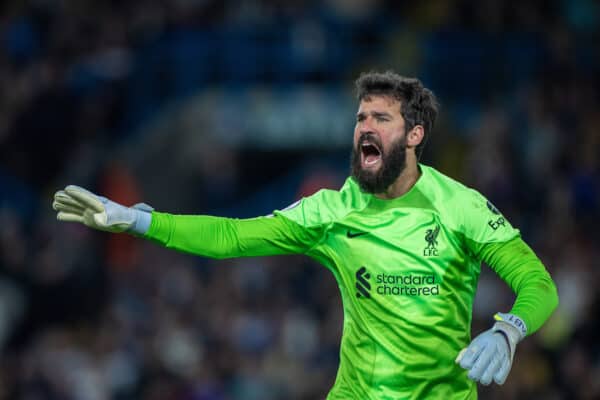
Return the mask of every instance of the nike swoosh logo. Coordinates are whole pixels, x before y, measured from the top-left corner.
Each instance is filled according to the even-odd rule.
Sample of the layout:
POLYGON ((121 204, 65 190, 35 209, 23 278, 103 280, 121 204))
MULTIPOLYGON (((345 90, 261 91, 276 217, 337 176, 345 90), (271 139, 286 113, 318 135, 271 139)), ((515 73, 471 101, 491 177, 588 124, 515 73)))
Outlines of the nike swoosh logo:
POLYGON ((357 232, 347 231, 347 237, 349 238, 353 238, 364 235, 368 234, 370 232, 363 232, 359 231, 357 232))

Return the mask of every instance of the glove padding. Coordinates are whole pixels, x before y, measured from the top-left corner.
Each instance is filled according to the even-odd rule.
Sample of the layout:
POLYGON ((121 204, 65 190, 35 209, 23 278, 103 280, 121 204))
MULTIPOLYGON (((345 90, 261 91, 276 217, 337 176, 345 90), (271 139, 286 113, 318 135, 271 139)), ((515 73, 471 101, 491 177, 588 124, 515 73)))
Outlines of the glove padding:
POLYGON ((130 232, 144 235, 150 224, 152 207, 142 203, 137 204, 132 207, 126 207, 75 185, 69 185, 63 190, 56 192, 54 196, 53 209, 58 211, 57 217, 58 221, 73 222, 78 222, 95 229, 111 232, 130 232))
POLYGON ((493 381, 500 385, 504 383, 511 368, 516 346, 526 335, 527 330, 523 321, 517 316, 510 314, 497 313, 494 317, 497 321, 492 328, 480 334, 471 342, 469 346, 461 351, 455 361, 463 368, 469 371, 468 376, 471 379, 484 385, 488 385, 493 381))

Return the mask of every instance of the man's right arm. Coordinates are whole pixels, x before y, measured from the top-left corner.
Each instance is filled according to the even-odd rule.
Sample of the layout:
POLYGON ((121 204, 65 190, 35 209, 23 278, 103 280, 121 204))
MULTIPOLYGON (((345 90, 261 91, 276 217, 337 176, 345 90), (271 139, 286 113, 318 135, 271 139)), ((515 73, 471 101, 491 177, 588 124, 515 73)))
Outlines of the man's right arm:
MULTIPOLYGON (((298 219, 290 210, 280 212, 276 211, 274 215, 249 219, 240 219, 195 215, 176 215, 156 212, 150 207, 144 204, 137 204, 131 207, 127 207, 95 194, 81 187, 71 185, 55 193, 53 207, 58 212, 57 219, 61 221, 78 222, 95 229, 116 233, 124 232, 150 239, 166 247, 198 255, 215 258, 303 253, 307 251, 322 237, 323 231, 322 224, 314 224, 309 227, 302 218, 298 219)), ((304 210, 302 203, 300 209, 304 210)))
POLYGON ((322 233, 319 229, 308 229, 281 215, 243 219, 238 219, 198 215, 176 215, 157 212, 153 212, 150 228, 143 236, 166 247, 193 254, 214 258, 226 258, 246 256, 259 256, 302 253, 306 252, 320 237, 322 233))

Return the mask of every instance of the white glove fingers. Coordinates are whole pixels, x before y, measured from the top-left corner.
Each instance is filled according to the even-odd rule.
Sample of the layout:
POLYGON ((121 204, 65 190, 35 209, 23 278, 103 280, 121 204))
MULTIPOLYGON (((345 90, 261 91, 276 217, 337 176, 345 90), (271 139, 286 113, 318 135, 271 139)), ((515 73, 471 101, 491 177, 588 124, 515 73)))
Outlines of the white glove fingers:
POLYGON ((63 200, 73 200, 65 191, 61 190, 58 190, 54 195, 54 199, 58 201, 63 200))
POLYGON ((495 349, 491 346, 487 345, 474 363, 469 372, 468 377, 473 380, 479 381, 482 377, 490 365, 493 357, 497 355, 495 349))
POLYGON ((54 200, 52 206, 54 210, 59 211, 63 210, 65 208, 74 209, 82 211, 85 209, 82 205, 77 202, 73 200, 69 201, 65 201, 61 199, 62 200, 54 200))
POLYGON ((503 357, 501 361, 501 364, 499 369, 494 375, 494 380, 497 384, 502 385, 506 380, 511 368, 511 363, 508 357, 503 357))
POLYGON ((460 366, 465 369, 470 369, 473 365, 479 356, 483 349, 483 347, 479 345, 479 341, 474 340, 470 345, 459 354, 460 360, 458 360, 460 366))
POLYGON ((58 211, 60 206, 64 206, 76 208, 83 210, 84 206, 76 200, 67 194, 63 191, 59 191, 54 194, 53 208, 58 211))
POLYGON ((85 210, 82 208, 78 206, 76 206, 65 204, 54 202, 52 206, 54 210, 61 212, 71 213, 74 214, 83 215, 83 214, 85 210))
POLYGON ((98 212, 103 212, 105 207, 97 195, 82 188, 74 185, 70 185, 65 188, 65 192, 70 196, 79 202, 85 207, 89 207, 98 212))
POLYGON ((84 219, 82 215, 72 213, 64 212, 60 211, 57 215, 57 220, 65 222, 73 222, 84 223, 84 219))
POLYGON ((465 348, 464 348, 460 351, 455 360, 455 363, 460 363, 465 354, 467 350, 466 346, 465 348))
POLYGON ((501 359, 498 357, 493 357, 488 366, 481 377, 480 382, 482 384, 487 386, 491 383, 494 376, 499 370, 499 369, 501 365, 501 359))
POLYGON ((65 187, 64 191, 67 193, 74 191, 83 193, 87 194, 91 196, 97 196, 96 194, 80 186, 76 185, 69 185, 65 187))
POLYGON ((484 385, 488 385, 493 381, 500 385, 505 382, 510 371, 514 352, 516 345, 526 334, 526 329, 524 323, 518 317, 509 315, 508 317, 498 314, 496 318, 497 321, 492 328, 482 333, 475 338, 468 347, 459 353, 456 361, 463 368, 468 370, 468 376, 471 380, 479 382, 484 385))

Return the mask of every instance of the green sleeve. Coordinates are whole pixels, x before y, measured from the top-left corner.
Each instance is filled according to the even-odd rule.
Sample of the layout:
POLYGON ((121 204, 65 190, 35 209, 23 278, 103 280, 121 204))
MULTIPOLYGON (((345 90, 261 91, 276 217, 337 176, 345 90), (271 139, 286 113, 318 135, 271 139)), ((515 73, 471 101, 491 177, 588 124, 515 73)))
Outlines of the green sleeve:
POLYGON ((532 250, 521 238, 519 233, 491 202, 475 190, 468 190, 461 199, 464 207, 458 207, 462 231, 468 248, 476 260, 485 262, 505 281, 517 296, 514 304, 510 312, 520 317, 526 323, 528 336, 538 330, 551 314, 558 304, 558 297, 555 285, 544 266, 532 250))
POLYGON ((259 256, 302 253, 307 252, 322 234, 317 229, 310 229, 302 226, 283 216, 278 215, 248 219, 238 219, 198 215, 176 215, 157 212, 153 212, 150 228, 144 237, 169 248, 197 255, 213 258, 230 258, 244 256, 259 256))
POLYGON ((510 287, 517 296, 510 313, 517 315, 524 321, 527 327, 527 335, 531 334, 538 330, 549 317, 558 305, 558 296, 556 287, 551 277, 542 263, 532 250, 519 236, 506 242, 482 244, 480 248, 481 259, 493 269, 510 287))

